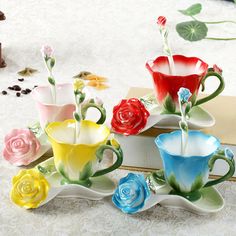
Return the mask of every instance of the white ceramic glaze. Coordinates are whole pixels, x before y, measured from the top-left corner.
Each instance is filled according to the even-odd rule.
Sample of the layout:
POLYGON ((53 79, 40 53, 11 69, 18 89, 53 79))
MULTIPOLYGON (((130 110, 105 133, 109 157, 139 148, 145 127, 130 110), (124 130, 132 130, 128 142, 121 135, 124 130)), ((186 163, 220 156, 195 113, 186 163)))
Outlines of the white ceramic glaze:
POLYGON ((145 205, 139 212, 145 211, 158 204, 165 207, 178 208, 184 209, 193 213, 200 215, 205 215, 210 213, 214 213, 218 212, 224 208, 225 202, 223 198, 219 192, 213 187, 206 188, 202 190, 201 189, 202 196, 199 200, 195 201, 192 202, 181 196, 168 194, 170 192, 171 188, 167 185, 162 185, 155 195, 153 192, 150 197, 147 201, 145 205))
POLYGON ((41 145, 39 150, 36 154, 34 158, 34 161, 38 159, 42 156, 48 151, 51 149, 51 145, 48 141, 47 139, 47 135, 45 133, 41 133, 38 137, 37 135, 37 138, 41 145))
MULTIPOLYGON (((90 179, 92 183, 91 187, 86 187, 81 185, 75 184, 70 184, 62 185, 61 182, 63 178, 62 177, 58 172, 57 173, 55 168, 51 174, 45 175, 45 177, 49 183, 50 185, 50 189, 48 193, 48 195, 45 201, 41 203, 41 206, 45 204, 57 196, 58 197, 68 198, 73 197, 83 198, 93 200, 99 200, 105 197, 113 195, 114 192, 116 187, 116 183, 107 176, 91 177, 90 179)), ((39 166, 46 167, 50 166, 54 166, 54 162, 53 157, 52 157, 36 166, 37 169, 38 167, 39 166)))
MULTIPOLYGON (((162 109, 153 98, 155 98, 154 94, 149 94, 147 95, 142 97, 141 99, 150 99, 151 97, 152 103, 145 107, 150 112, 150 116, 145 127, 140 133, 145 131, 152 127, 168 129, 179 129, 179 122, 182 118, 178 115, 172 114, 161 114, 162 109)), ((200 129, 204 128, 211 127, 215 124, 215 119, 211 114, 201 107, 199 106, 194 106, 189 113, 189 119, 187 120, 189 128, 190 129, 200 129)))

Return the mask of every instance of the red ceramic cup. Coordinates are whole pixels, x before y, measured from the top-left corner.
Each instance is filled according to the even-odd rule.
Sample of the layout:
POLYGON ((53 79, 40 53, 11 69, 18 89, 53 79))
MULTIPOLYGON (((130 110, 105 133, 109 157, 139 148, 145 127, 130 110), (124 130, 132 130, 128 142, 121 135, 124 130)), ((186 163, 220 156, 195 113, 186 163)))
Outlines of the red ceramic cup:
POLYGON ((177 93, 181 87, 187 88, 191 91, 192 95, 190 99, 193 105, 199 105, 212 99, 218 95, 223 91, 224 87, 224 81, 221 75, 221 71, 216 65, 212 68, 208 68, 208 64, 196 57, 186 57, 182 55, 174 55, 173 58, 176 72, 174 76, 170 74, 169 66, 168 57, 164 56, 160 56, 153 61, 147 61, 146 66, 152 76, 154 84, 154 89, 158 103, 163 106, 163 113, 175 113, 178 109, 178 97, 177 93), (204 91, 204 83, 207 77, 214 76, 219 79, 220 83, 217 89, 211 94, 201 99, 197 100, 197 97, 200 85, 202 85, 202 91, 204 91))

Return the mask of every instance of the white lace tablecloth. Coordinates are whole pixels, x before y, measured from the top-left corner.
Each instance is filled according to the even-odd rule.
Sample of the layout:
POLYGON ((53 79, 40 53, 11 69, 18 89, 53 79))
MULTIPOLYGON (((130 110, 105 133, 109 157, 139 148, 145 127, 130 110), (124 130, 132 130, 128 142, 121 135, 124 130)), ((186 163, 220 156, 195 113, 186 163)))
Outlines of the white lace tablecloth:
MULTIPOLYGON (((179 13, 176 9, 184 9, 196 1, 158 0, 133 0, 119 1, 103 0, 99 1, 87 0, 63 0, 37 1, 33 0, 15 1, 1 0, 0 9, 6 14, 7 20, 0 23, 0 40, 3 44, 5 57, 8 67, 0 70, 0 90, 5 89, 9 86, 20 83, 16 72, 27 66, 38 69, 40 73, 28 78, 20 85, 31 88, 35 85, 46 83, 46 74, 39 50, 42 44, 49 44, 54 47, 57 60, 55 71, 57 82, 71 81, 72 76, 83 70, 91 71, 109 78, 110 90, 96 92, 105 102, 110 117, 111 109, 120 99, 124 98, 130 86, 145 87, 152 87, 150 76, 144 65, 147 60, 162 54, 161 39, 155 22, 158 15, 167 15, 170 28, 170 40, 173 50, 176 54, 195 55, 212 65, 216 63, 223 68, 226 85, 223 95, 236 95, 235 65, 236 61, 236 41, 203 41, 192 43, 183 40, 176 34, 175 27, 177 22, 191 20, 179 13)), ((92 201, 80 199, 68 199, 56 198, 41 208, 27 211, 17 207, 10 202, 9 193, 11 186, 11 177, 19 171, 1 158, 0 163, 0 235, 138 235, 236 235, 236 183, 228 182, 216 186, 226 201, 225 207, 220 213, 204 216, 199 216, 183 210, 173 209, 156 206, 145 212, 132 216, 124 214, 112 206, 110 197, 100 201, 92 201)), ((0 150, 2 150, 4 135, 12 129, 24 127, 37 120, 37 115, 33 100, 29 95, 18 98, 12 93, 6 96, 0 95, 0 150)), ((203 5, 203 10, 199 18, 205 20, 236 19, 236 5, 221 0, 199 0, 203 5)), ((231 24, 209 25, 209 36, 230 37, 236 37, 236 25, 231 24)), ((208 79, 206 92, 211 92, 218 83, 213 79, 208 79)), ((129 172, 118 170, 112 175, 117 180, 129 172)))

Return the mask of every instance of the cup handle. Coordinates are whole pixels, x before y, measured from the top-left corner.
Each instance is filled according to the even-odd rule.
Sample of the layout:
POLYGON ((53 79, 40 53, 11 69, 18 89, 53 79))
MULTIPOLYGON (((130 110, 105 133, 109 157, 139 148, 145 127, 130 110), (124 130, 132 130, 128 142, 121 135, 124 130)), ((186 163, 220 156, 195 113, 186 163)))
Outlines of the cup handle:
POLYGON ((113 165, 107 168, 100 170, 94 173, 92 177, 95 177, 103 175, 108 173, 120 167, 123 161, 123 152, 120 146, 116 140, 115 139, 116 146, 112 145, 110 139, 105 145, 101 145, 98 149, 97 148, 96 155, 98 159, 100 163, 101 162, 103 158, 104 151, 108 149, 113 151, 116 155, 117 159, 113 165))
POLYGON ((100 113, 100 117, 98 121, 95 123, 99 124, 103 124, 105 122, 106 118, 106 111, 104 107, 102 106, 104 105, 100 105, 93 103, 95 102, 90 102, 82 106, 81 111, 83 120, 84 119, 86 118, 87 110, 91 107, 96 108, 100 113))
POLYGON ((211 157, 208 163, 208 165, 211 172, 213 168, 216 160, 219 159, 223 160, 227 162, 229 166, 229 169, 227 173, 223 176, 217 179, 209 181, 204 185, 204 187, 208 187, 222 182, 232 177, 235 171, 235 166, 234 155, 232 151, 228 148, 225 148, 225 150, 219 150, 216 154, 211 157))
POLYGON ((205 84, 204 84, 206 79, 211 76, 214 76, 218 78, 220 82, 220 83, 217 89, 211 94, 203 98, 196 101, 194 105, 195 106, 199 105, 208 101, 214 98, 221 93, 224 89, 225 85, 223 77, 219 73, 215 72, 213 68, 209 68, 207 73, 206 75, 201 82, 202 88, 201 92, 202 91, 206 90, 205 89, 205 84))

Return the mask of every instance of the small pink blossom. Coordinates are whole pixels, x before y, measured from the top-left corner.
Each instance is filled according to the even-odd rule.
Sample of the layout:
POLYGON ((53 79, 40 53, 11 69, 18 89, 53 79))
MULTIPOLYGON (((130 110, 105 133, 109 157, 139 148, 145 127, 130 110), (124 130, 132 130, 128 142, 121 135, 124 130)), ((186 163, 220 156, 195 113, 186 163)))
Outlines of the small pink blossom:
POLYGON ((33 132, 28 129, 13 129, 10 133, 6 135, 4 140, 3 157, 12 164, 18 166, 24 165, 28 165, 29 164, 35 160, 36 154, 39 150, 41 145, 40 144, 40 143, 35 136, 33 132))
POLYGON ((50 57, 51 57, 53 53, 53 50, 50 46, 46 45, 42 47, 41 51, 44 57, 47 57, 45 56, 50 57))
POLYGON ((101 100, 99 97, 95 97, 94 101, 95 99, 95 104, 99 105, 100 106, 104 105, 103 104, 102 98, 101 100))
POLYGON ((217 73, 221 75, 222 75, 223 70, 215 64, 213 66, 213 70, 217 73))
POLYGON ((166 21, 166 17, 162 16, 159 16, 157 20, 157 24, 161 27, 165 27, 166 21))

